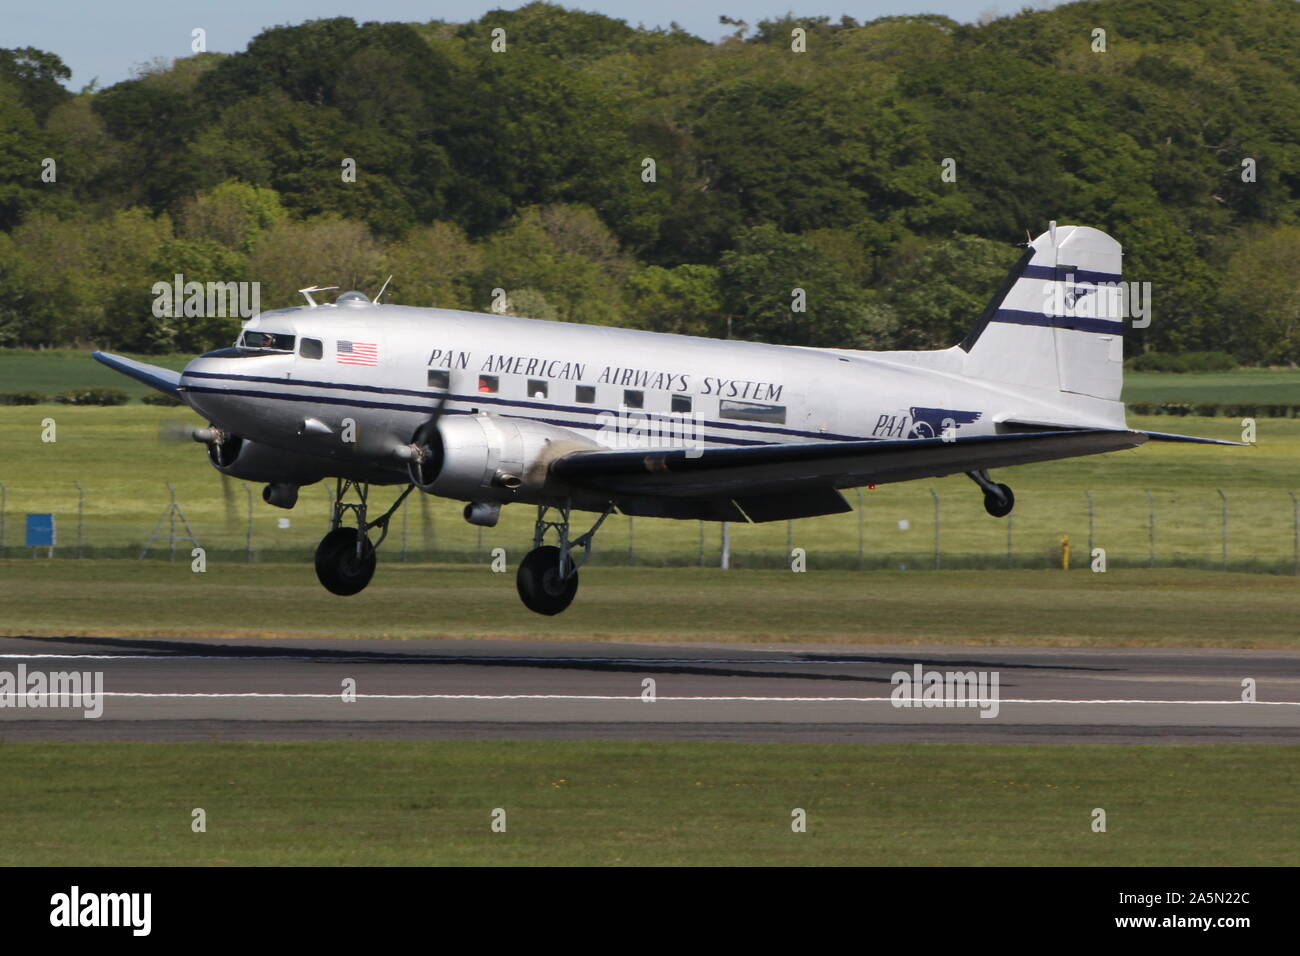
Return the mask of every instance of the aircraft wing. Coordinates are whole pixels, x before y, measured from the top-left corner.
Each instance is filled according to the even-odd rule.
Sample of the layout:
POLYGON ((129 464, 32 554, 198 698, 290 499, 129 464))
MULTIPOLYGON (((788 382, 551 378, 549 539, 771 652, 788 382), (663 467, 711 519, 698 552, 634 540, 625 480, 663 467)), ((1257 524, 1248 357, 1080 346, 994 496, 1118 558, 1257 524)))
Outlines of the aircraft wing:
POLYGON ((829 507, 828 494, 842 501, 835 489, 865 484, 879 484, 1120 450, 1144 444, 1146 434, 1124 430, 1078 429, 964 437, 893 440, 778 444, 723 448, 661 450, 617 450, 573 453, 552 463, 551 474, 570 483, 622 495, 710 499, 727 498, 762 500, 778 513, 802 510, 794 505, 782 509, 774 499, 785 494, 796 498, 805 492, 829 507))
POLYGON ((95 351, 91 354, 94 359, 111 368, 175 398, 181 398, 178 388, 181 376, 179 372, 130 359, 125 357, 99 351, 95 351))

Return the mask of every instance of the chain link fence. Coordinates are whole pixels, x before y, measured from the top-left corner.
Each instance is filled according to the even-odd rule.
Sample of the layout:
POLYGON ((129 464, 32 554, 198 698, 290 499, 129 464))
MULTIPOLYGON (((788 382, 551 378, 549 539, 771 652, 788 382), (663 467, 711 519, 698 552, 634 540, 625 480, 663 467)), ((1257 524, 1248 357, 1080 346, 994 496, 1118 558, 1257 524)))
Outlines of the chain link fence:
MULTIPOLYGON (((846 491, 853 512, 789 522, 726 524, 610 516, 597 536, 592 558, 594 564, 658 566, 787 567, 801 561, 810 569, 905 569, 1090 568, 1099 560, 1107 567, 1183 567, 1300 574, 1300 506, 1295 493, 1270 488, 1098 490, 1019 489, 1014 513, 1000 520, 986 515, 976 486, 960 478, 846 491)), ((205 491, 161 485, 140 489, 101 489, 91 480, 38 486, 0 484, 0 558, 114 558, 190 560, 192 547, 203 547, 208 561, 309 561, 333 513, 333 482, 304 488, 292 512, 264 505, 255 485, 227 480, 205 491), (27 514, 54 514, 54 547, 28 547, 25 536, 27 514)), ((461 517, 461 504, 416 494, 393 517, 381 550, 387 562, 489 563, 501 548, 513 564, 531 545, 535 509, 522 504, 504 508, 497 528, 469 526, 461 517)), ((371 491, 370 517, 381 515, 400 488, 371 491)), ((580 534, 596 516, 574 512, 574 535, 580 534)))

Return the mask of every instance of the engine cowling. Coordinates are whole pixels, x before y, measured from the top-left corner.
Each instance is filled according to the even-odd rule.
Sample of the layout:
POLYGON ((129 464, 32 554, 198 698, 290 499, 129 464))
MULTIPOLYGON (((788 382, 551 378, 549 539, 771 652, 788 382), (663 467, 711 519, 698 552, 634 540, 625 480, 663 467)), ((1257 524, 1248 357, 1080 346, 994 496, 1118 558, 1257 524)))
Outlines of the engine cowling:
POLYGON ((539 492, 547 489, 549 464, 557 458, 575 451, 597 449, 602 447, 569 429, 521 419, 476 414, 468 415, 445 415, 417 430, 412 442, 413 455, 408 462, 409 479, 426 493, 472 501, 511 501, 522 491, 539 492))
POLYGON ((232 477, 250 481, 297 486, 314 483, 326 477, 327 462, 314 460, 309 457, 286 452, 236 436, 223 436, 220 441, 207 442, 207 453, 210 461, 217 470, 232 477))

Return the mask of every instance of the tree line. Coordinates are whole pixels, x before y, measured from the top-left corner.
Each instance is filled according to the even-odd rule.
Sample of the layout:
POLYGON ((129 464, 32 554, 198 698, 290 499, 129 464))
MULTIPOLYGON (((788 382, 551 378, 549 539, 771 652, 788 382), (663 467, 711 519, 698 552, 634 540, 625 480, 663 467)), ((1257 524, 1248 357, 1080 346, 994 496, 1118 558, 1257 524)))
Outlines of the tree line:
POLYGON ((0 346, 90 345, 150 352, 199 350, 231 341, 238 319, 153 316, 151 286, 178 273, 198 282, 259 281, 265 308, 293 304, 296 289, 312 283, 373 291, 393 273, 388 302, 486 310, 495 289, 507 289, 510 311, 537 317, 807 345, 874 348, 943 348, 959 341, 1020 251, 1015 245, 1053 220, 1100 227, 1125 244, 1125 279, 1152 282, 1152 325, 1129 335, 1128 352, 1224 351, 1249 364, 1300 361, 1300 90, 1300 3, 1247 0, 1099 0, 964 25, 938 15, 857 20, 791 16, 744 25, 720 43, 538 2, 466 23, 362 23, 339 17, 266 30, 235 55, 206 53, 143 65, 125 83, 68 91, 69 71, 55 53, 28 48, 0 49, 0 346), (792 290, 804 289, 805 310, 792 310, 792 290))

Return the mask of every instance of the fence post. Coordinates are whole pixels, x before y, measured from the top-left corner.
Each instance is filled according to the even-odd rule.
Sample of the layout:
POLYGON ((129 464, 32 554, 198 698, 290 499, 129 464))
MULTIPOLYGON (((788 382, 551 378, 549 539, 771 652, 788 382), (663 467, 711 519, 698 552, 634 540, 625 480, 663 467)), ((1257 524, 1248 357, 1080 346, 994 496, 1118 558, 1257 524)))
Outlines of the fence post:
MULTIPOLYGON (((254 561, 253 539, 254 517, 254 505, 251 485, 245 484, 247 499, 246 556, 246 561, 250 563, 254 561)), ((331 499, 331 517, 332 515, 332 497, 331 499)))
POLYGON ((1154 567, 1155 559, 1155 510, 1154 501, 1149 489, 1144 489, 1148 504, 1149 567, 1154 567))
POLYGON ((932 487, 930 493, 933 499, 934 505, 934 566, 937 571, 941 566, 940 547, 940 498, 932 487))
POLYGON ((705 567, 705 521, 699 520, 699 567, 705 567))
POLYGON ((409 507, 401 507, 402 514, 401 543, 400 562, 407 562, 408 544, 408 523, 409 507))
MULTIPOLYGON (((1295 492, 1289 492, 1292 503, 1293 519, 1293 575, 1300 575, 1300 509, 1295 492)), ((2 533, 0 533, 0 554, 3 554, 3 544, 2 533)))
POLYGON ((858 570, 863 570, 865 562, 864 545, 864 506, 861 486, 856 489, 858 506, 858 570))
POLYGON ((1091 492, 1086 490, 1085 495, 1087 500, 1088 514, 1088 552, 1090 560, 1094 549, 1094 509, 1093 498, 1091 492))
POLYGON ((1225 493, 1220 489, 1215 489, 1221 500, 1221 560, 1222 566, 1226 569, 1227 565, 1228 547, 1228 523, 1229 519, 1228 504, 1225 493))
MULTIPOLYGON (((1300 509, 1295 492, 1289 492, 1292 503, 1293 519, 1293 575, 1300 575, 1300 509)), ((0 554, 3 554, 3 544, 2 533, 0 533, 0 554)))
POLYGON ((628 517, 628 565, 635 565, 635 549, 634 526, 634 517, 630 514, 628 517))
POLYGON ((724 570, 729 569, 730 561, 730 533, 729 526, 730 522, 723 521, 721 530, 722 534, 721 545, 720 568, 724 570))
POLYGON ((432 553, 436 548, 436 533, 432 518, 429 511, 429 496, 423 493, 419 494, 422 516, 422 531, 424 559, 429 561, 432 557, 432 553))
POLYGON ((73 482, 79 493, 78 510, 77 535, 76 540, 76 555, 77 559, 82 559, 83 555, 84 502, 85 498, 85 494, 84 490, 79 482, 73 482))
POLYGON ((0 482, 0 558, 6 557, 5 535, 5 531, 7 500, 7 490, 3 482, 0 482))
POLYGON ((176 502, 174 489, 169 482, 166 486, 168 490, 170 498, 170 502, 168 511, 169 519, 169 533, 170 553, 169 560, 174 562, 176 550, 176 512, 175 508, 176 502))
POLYGON ((1013 564, 1013 518, 1009 515, 1007 518, 1007 568, 1012 570, 1013 564))

